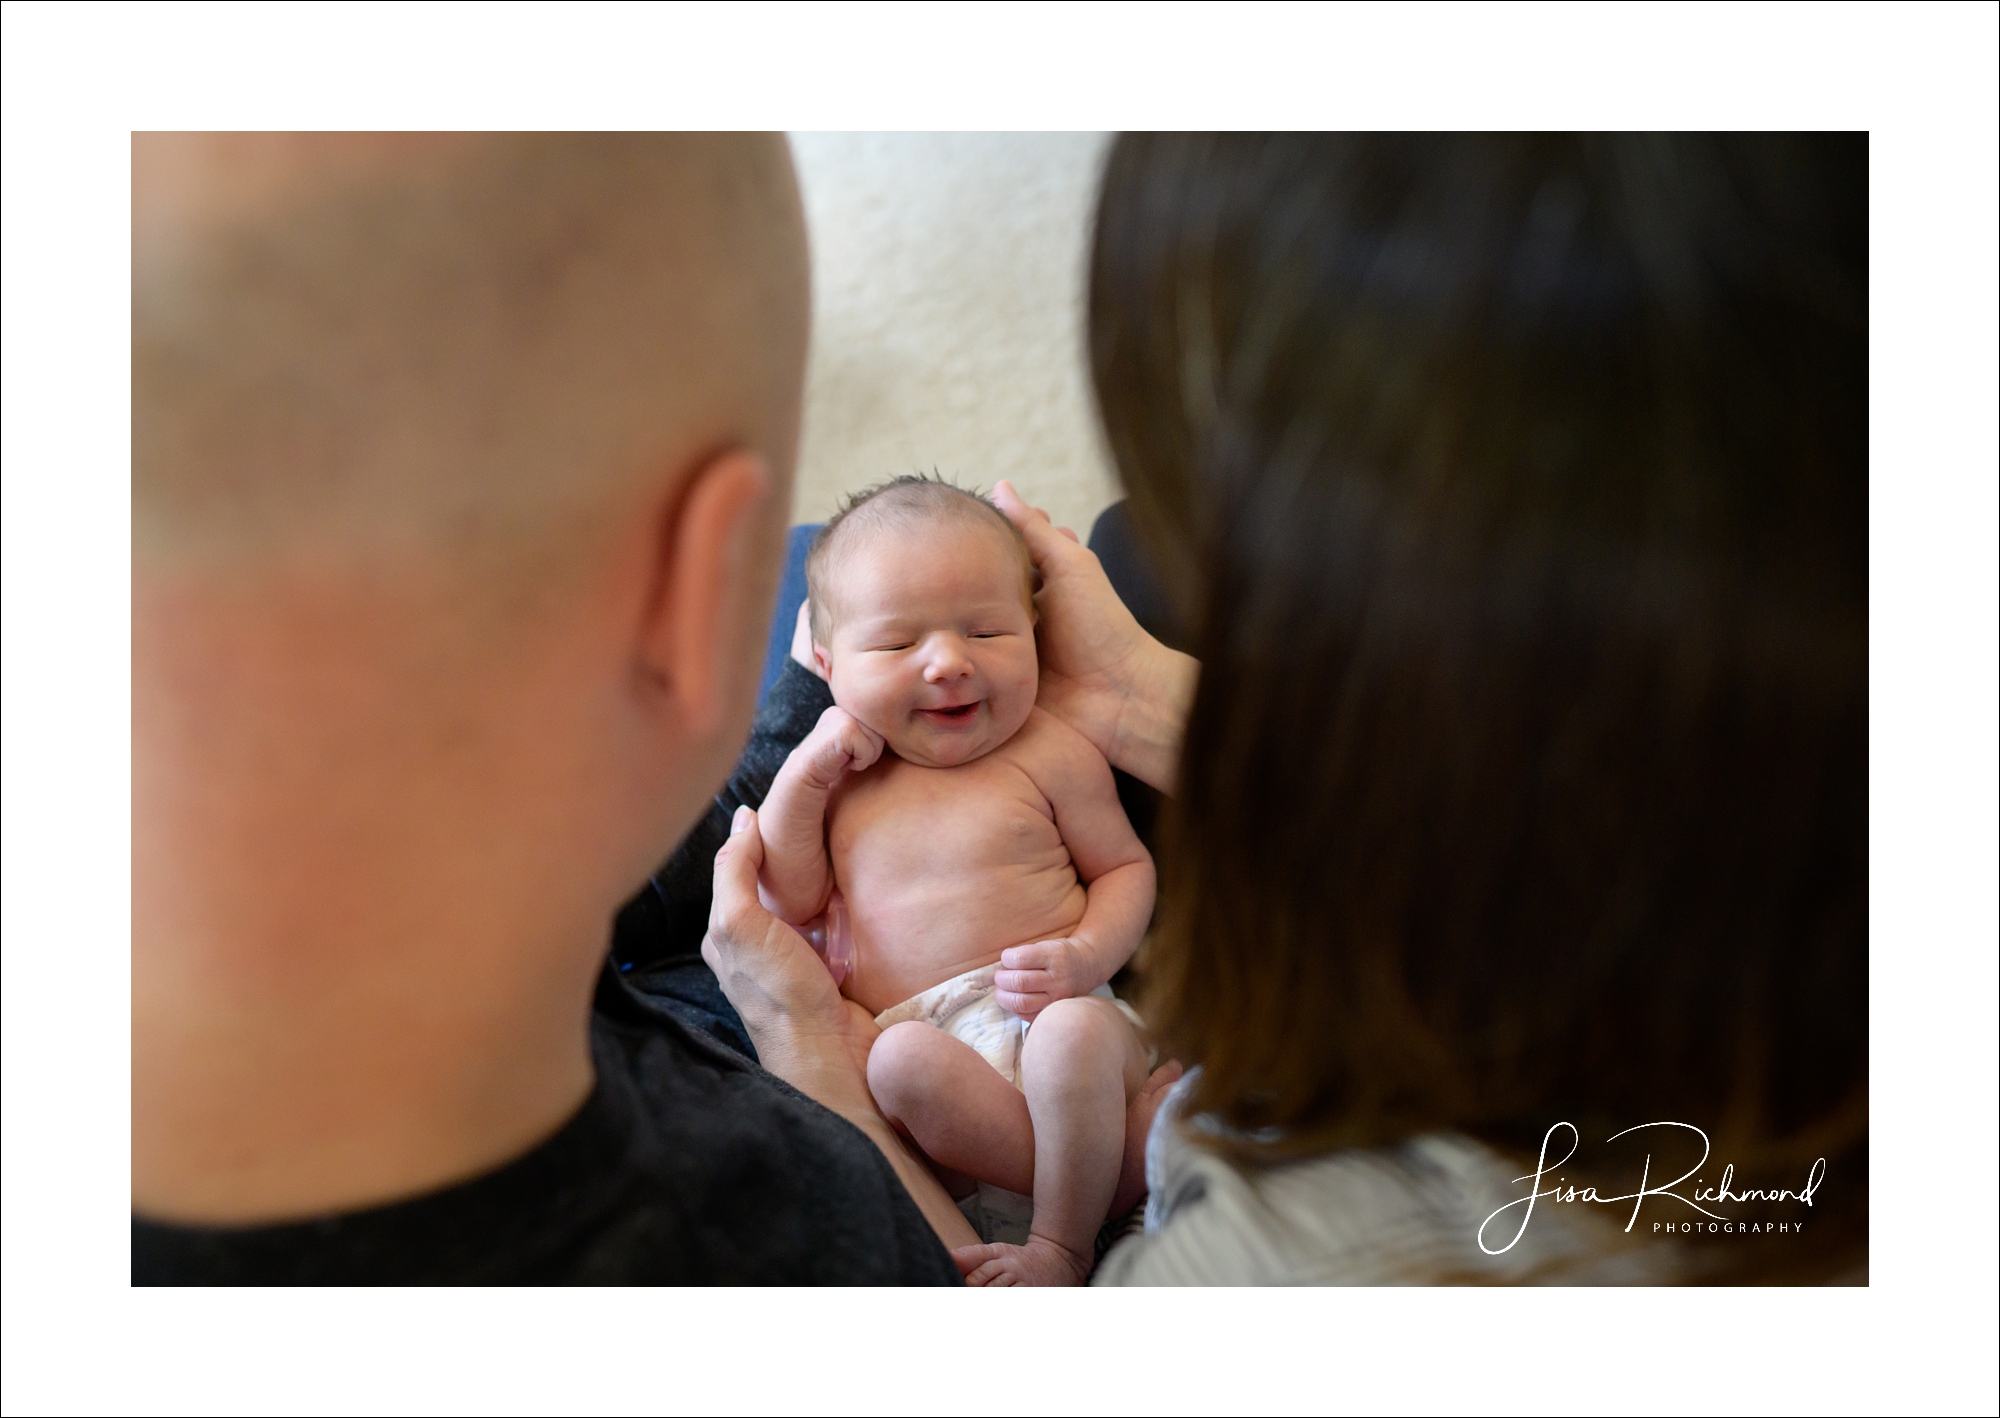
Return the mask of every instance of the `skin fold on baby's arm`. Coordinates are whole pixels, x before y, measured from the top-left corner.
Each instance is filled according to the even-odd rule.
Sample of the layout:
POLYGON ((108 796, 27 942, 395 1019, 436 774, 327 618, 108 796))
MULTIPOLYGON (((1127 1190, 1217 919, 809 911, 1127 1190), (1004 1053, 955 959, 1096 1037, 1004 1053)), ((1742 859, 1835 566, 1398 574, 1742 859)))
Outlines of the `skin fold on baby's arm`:
POLYGON ((846 774, 863 772, 877 761, 884 749, 884 739, 839 706, 827 708, 812 731, 789 756, 777 775, 759 815, 766 854, 759 876, 759 893, 767 910, 795 927, 811 921, 826 909, 834 882, 824 836, 828 796, 846 774))
POLYGON ((1023 765, 1054 811, 1057 826, 1088 895, 1084 916, 1067 938, 1014 946, 1003 952, 994 984, 1001 1007, 1030 1020, 1054 1000, 1084 996, 1108 981, 1136 950, 1149 922, 1155 898, 1155 867, 1120 804, 1109 764, 1088 739, 1038 708, 1034 751, 1023 756, 1023 765))

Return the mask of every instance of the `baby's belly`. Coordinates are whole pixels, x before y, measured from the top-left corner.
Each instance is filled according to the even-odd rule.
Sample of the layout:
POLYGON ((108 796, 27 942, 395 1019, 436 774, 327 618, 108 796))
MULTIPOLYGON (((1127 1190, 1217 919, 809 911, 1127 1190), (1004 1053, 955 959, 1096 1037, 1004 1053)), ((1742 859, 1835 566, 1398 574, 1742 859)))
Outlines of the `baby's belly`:
POLYGON ((899 871, 895 853, 872 854, 860 848, 835 863, 854 939, 854 969, 843 989, 851 997, 876 1014, 953 977, 992 964, 1011 946, 1069 935, 1083 917, 1086 895, 1066 857, 1063 867, 981 863, 961 864, 953 872, 915 876, 899 871))
POLYGON ((950 814, 857 812, 865 826, 837 819, 830 834, 835 875, 854 936, 854 970, 844 985, 847 995, 875 1014, 964 972, 993 964, 1007 947, 1068 936, 1084 916, 1084 891, 1055 824, 1031 812, 981 812, 971 803, 950 814))

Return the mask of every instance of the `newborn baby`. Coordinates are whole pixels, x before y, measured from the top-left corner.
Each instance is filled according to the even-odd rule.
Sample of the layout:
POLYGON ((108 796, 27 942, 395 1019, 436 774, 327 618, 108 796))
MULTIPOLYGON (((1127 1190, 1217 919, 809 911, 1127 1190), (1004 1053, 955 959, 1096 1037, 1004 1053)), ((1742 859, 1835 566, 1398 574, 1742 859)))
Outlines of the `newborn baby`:
POLYGON ((1106 984, 1135 950, 1154 905, 1154 865, 1121 809, 1107 762, 1085 738, 1035 705, 1038 678, 1031 561, 1017 531, 988 501, 945 483, 903 477, 854 499, 820 534, 807 563, 813 655, 836 700, 781 769, 759 815, 765 850, 759 891, 772 912, 801 929, 825 916, 827 956, 847 995, 875 1013, 882 1030, 868 1059, 868 1084, 885 1116, 927 1155, 949 1188, 965 1196, 977 1181, 1034 1198, 1026 1244, 985 1247, 969 1283, 1076 1284, 1085 1280, 1120 1171, 1127 1106, 1145 1079, 1147 1059, 1134 1016, 1106 984))

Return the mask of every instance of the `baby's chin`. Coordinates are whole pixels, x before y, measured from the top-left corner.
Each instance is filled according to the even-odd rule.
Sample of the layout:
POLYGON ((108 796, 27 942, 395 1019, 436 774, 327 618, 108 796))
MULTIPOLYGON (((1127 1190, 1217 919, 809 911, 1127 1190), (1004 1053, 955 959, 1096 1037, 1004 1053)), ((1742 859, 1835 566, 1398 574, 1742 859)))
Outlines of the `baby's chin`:
POLYGON ((918 728, 905 725, 901 732, 882 736, 894 754, 906 762, 922 768, 959 768, 999 748, 1013 734, 996 734, 990 725, 983 734, 927 734, 918 728))
POLYGON ((984 734, 978 738, 948 739, 941 742, 927 735, 908 734, 900 736, 887 736, 888 747, 900 758, 914 765, 932 768, 952 768, 973 762, 991 752, 1006 741, 1005 737, 984 734))
POLYGON ((1021 728, 1032 709, 1032 702, 1025 712, 1015 711, 1007 716, 1013 722, 995 721, 989 706, 982 706, 981 723, 975 732, 926 730, 922 725, 904 723, 897 731, 883 734, 888 747, 906 762, 930 768, 952 768, 973 762, 1005 744, 1021 728))

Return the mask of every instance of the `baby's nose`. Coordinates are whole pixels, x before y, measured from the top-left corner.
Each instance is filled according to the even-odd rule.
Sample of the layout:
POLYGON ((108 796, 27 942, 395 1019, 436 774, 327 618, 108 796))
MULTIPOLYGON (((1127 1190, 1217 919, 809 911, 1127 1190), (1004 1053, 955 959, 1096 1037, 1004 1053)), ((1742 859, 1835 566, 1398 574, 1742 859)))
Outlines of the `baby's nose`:
POLYGON ((924 679, 933 684, 970 675, 973 667, 965 648, 956 638, 941 637, 934 641, 924 667, 924 679))

